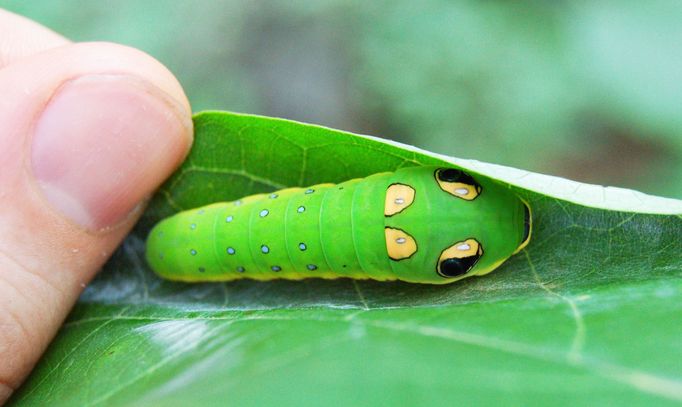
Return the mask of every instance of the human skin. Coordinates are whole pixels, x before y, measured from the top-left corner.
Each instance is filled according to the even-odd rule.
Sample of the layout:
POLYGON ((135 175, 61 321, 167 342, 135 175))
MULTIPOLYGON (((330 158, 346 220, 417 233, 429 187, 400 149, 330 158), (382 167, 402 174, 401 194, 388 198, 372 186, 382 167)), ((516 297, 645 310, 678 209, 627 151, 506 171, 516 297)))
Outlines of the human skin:
POLYGON ((30 372, 52 339, 81 292, 135 223, 148 197, 184 159, 192 142, 192 123, 189 103, 178 81, 162 64, 138 50, 112 43, 75 43, 23 17, 0 10, 0 358, 0 405, 8 399, 30 372))

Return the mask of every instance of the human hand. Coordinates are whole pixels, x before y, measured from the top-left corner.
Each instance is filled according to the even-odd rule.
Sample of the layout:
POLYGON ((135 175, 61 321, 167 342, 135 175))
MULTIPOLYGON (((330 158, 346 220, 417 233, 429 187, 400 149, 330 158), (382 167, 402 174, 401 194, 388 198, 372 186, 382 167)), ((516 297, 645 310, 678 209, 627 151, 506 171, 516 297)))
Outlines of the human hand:
POLYGON ((146 199, 183 160, 192 142, 191 110, 183 90, 172 74, 157 61, 137 50, 109 43, 73 43, 46 28, 19 16, 0 10, 0 404, 7 400, 28 374, 53 337, 82 290, 111 254, 137 220, 146 199))

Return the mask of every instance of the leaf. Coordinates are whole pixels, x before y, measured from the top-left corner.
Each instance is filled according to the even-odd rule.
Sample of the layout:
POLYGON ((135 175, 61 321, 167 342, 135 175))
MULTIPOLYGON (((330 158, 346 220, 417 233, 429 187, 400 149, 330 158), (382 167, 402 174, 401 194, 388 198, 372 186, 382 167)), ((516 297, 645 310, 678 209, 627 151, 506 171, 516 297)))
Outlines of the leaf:
POLYGON ((682 239, 682 203, 625 190, 592 186, 504 167, 441 156, 392 142, 284 120, 230 113, 208 112, 195 116, 196 143, 186 163, 159 191, 136 229, 81 298, 47 353, 12 401, 22 405, 360 405, 467 405, 474 404, 557 405, 594 404, 662 405, 682 401, 682 239), (145 235, 155 221, 179 210, 288 186, 340 181, 407 166, 450 162, 507 182, 529 201, 534 211, 534 235, 528 248, 490 275, 445 286, 343 280, 320 280, 259 282, 241 281, 225 284, 182 284, 163 281, 151 274, 143 260, 145 235))

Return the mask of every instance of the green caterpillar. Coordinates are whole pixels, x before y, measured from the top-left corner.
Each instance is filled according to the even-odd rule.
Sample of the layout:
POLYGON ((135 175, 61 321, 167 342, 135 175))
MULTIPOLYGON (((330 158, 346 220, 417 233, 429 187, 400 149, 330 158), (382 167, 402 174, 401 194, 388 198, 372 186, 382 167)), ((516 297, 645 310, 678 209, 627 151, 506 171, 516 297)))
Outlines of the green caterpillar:
POLYGON ((338 184, 321 184, 306 188, 291 188, 268 194, 255 195, 233 202, 222 202, 182 212, 163 220, 152 229, 147 244, 147 260, 156 273, 168 279, 193 282, 202 281, 226 281, 243 278, 260 280, 346 277, 359 279, 392 280, 437 284, 449 283, 469 276, 487 274, 529 243, 531 232, 531 214, 529 206, 502 184, 483 178, 477 180, 457 168, 411 167, 388 173, 378 173, 362 179, 355 179, 338 184))

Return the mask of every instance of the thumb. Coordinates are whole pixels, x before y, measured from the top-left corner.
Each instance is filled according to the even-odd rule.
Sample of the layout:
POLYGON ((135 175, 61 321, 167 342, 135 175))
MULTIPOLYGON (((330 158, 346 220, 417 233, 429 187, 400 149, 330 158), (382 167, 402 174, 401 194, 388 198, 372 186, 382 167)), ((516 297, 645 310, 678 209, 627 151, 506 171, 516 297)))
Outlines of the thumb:
POLYGON ((0 264, 0 404, 23 380, 44 350, 82 290, 134 224, 146 199, 179 164, 185 156, 191 143, 192 129, 189 104, 179 84, 163 66, 145 54, 123 46, 101 43, 67 45, 20 59, 0 70, 0 264))

